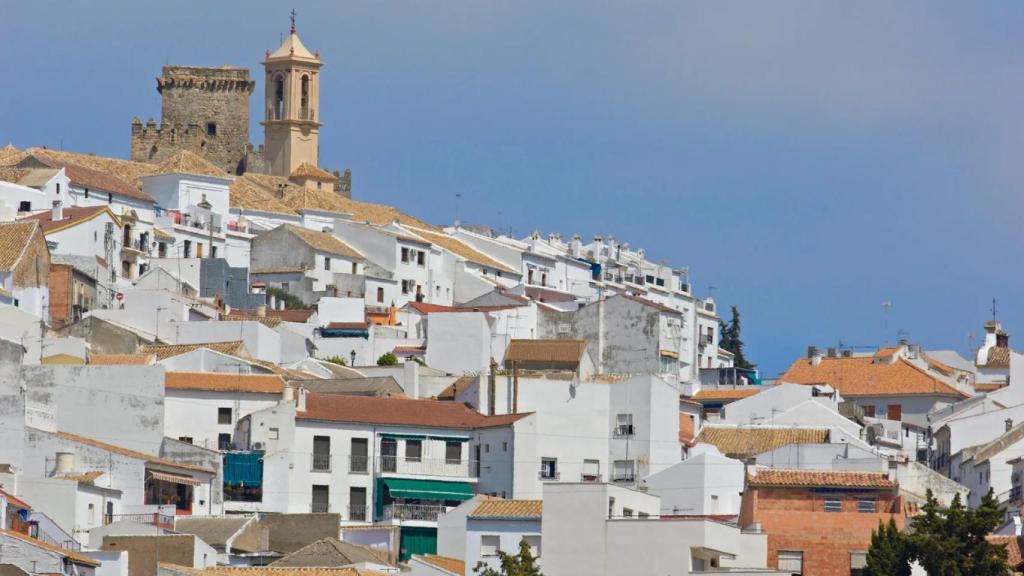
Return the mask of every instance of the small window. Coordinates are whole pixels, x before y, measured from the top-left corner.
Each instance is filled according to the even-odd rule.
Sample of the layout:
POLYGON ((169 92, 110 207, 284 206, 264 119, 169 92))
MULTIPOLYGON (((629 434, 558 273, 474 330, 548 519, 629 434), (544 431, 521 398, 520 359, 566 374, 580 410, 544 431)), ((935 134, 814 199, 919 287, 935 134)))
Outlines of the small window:
POLYGON ((232 408, 228 407, 219 407, 218 410, 218 424, 224 424, 228 425, 232 424, 232 408))
POLYGON ((616 482, 631 482, 635 481, 634 461, 630 460, 616 460, 613 465, 613 476, 612 480, 616 482))
POLYGON ((842 501, 841 497, 837 496, 826 496, 824 500, 824 512, 842 512, 842 501))
POLYGON ((379 303, 383 303, 384 301, 384 288, 382 287, 378 287, 377 290, 377 302, 379 303))
POLYGON ((18 212, 27 212, 31 211, 31 202, 29 201, 20 201, 19 204, 18 212))
POLYGON ((215 136, 217 133, 217 127, 216 123, 212 122, 208 122, 206 126, 206 130, 207 134, 211 136, 215 136))
POLYGON ((803 556, 803 551, 784 551, 780 550, 778 553, 778 570, 786 572, 790 572, 794 574, 803 574, 802 566, 803 556))
POLYGON ((61 192, 61 186, 59 182, 57 182, 56 185, 56 194, 59 196, 61 192))
POLYGON ((600 461, 596 459, 585 459, 583 462, 583 468, 581 480, 585 482, 600 482, 600 461))
POLYGON ((409 251, 410 253, 409 248, 405 247, 401 247, 401 262, 405 263, 409 262, 410 258, 409 251))
POLYGON ((331 270, 331 258, 329 257, 325 257, 324 260, 324 269, 328 271, 331 270))
POLYGON ((279 438, 279 428, 271 427, 268 431, 268 439, 271 440, 278 440, 279 438))
POLYGON ((108 199, 107 197, 108 203, 109 204, 111 204, 113 199, 112 194, 110 193, 108 193, 108 199))
POLYGON ((460 464, 462 460, 462 442, 458 441, 447 441, 445 447, 445 456, 447 464, 460 464))
POLYGON ((509 445, 507 441, 504 441, 503 444, 503 451, 506 452, 508 451, 508 445, 509 445))
POLYGON ((89 190, 90 189, 86 188, 84 190, 84 198, 88 199, 89 197, 89 190))
POLYGON ((876 513, 876 497, 858 497, 858 512, 863 513, 876 513))
POLYGON ((418 440, 405 440, 405 452, 406 460, 412 462, 417 462, 421 461, 422 455, 422 441, 418 440))
POLYGON ((420 267, 425 265, 425 259, 426 253, 423 251, 418 251, 417 256, 417 263, 420 267))
POLYGON ((629 518, 633 517, 633 510, 629 508, 624 507, 622 510, 622 516, 625 518, 629 518))
POLYGON ((220 450, 230 450, 232 442, 231 434, 227 433, 218 434, 218 445, 220 450))
POLYGON ((212 258, 217 258, 217 246, 215 246, 211 245, 211 249, 210 256, 212 258))
POLYGON ((481 538, 480 553, 481 557, 493 557, 497 556, 500 549, 500 537, 497 535, 482 535, 481 538))
POLYGON ((555 458, 542 458, 541 463, 540 478, 544 480, 558 480, 557 459, 555 458))
POLYGON ((620 436, 634 436, 634 431, 632 414, 617 414, 616 423, 615 435, 620 436))
POLYGON ((183 436, 178 438, 179 441, 190 444, 193 444, 193 437, 183 436))
POLYGON ((489 453, 490 452, 490 448, 489 444, 486 444, 484 445, 485 453, 489 453))
POLYGON ((864 572, 865 567, 866 569, 867 552, 850 552, 850 572, 851 576, 861 576, 864 572))

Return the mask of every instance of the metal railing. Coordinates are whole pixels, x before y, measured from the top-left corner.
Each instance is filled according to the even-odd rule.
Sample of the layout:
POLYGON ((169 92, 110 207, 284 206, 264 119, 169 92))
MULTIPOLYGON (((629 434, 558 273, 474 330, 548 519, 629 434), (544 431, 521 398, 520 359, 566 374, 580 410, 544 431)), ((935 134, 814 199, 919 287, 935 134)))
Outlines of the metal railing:
POLYGON ((602 482, 602 474, 581 474, 581 482, 589 482, 598 483, 602 482))
POLYGON ((347 515, 346 520, 354 522, 368 522, 372 521, 372 511, 370 506, 366 505, 349 505, 347 508, 347 515))
POLYGON ((369 472, 369 456, 360 456, 350 455, 349 460, 349 473, 365 474, 369 472))
POLYGON ((326 513, 330 511, 330 506, 329 502, 311 502, 310 509, 311 513, 326 513))
POLYGON ((311 471, 326 472, 331 472, 331 454, 320 454, 314 453, 311 457, 311 471))
POLYGON ((458 460, 445 458, 422 458, 386 455, 381 455, 378 459, 377 472, 382 473, 429 475, 452 477, 470 477, 474 475, 476 468, 471 460, 462 459, 458 460))
POLYGON ((137 514, 112 514, 104 516, 104 525, 122 521, 150 525, 167 529, 173 529, 174 521, 174 516, 157 513, 139 513, 137 514))
POLYGON ((539 470, 538 473, 538 478, 541 480, 560 480, 560 473, 556 471, 552 472, 545 470, 539 470))
POLYGON ((436 522, 439 515, 447 511, 448 508, 442 505, 408 504, 392 504, 384 506, 382 520, 407 520, 436 522))

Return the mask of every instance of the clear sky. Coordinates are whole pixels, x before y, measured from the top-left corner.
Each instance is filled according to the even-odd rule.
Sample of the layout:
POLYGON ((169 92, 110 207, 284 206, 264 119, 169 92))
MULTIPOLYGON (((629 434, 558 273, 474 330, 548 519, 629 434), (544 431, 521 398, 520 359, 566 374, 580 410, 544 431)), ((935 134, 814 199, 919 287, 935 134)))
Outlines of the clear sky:
MULTIPOLYGON (((993 299, 1010 334, 1024 339, 1021 304, 1024 122, 1024 4, 1017 2, 786 2, 414 1, 295 1, 300 37, 323 56, 321 166, 353 169, 356 198, 393 205, 438 224, 460 219, 509 229, 520 237, 532 231, 613 235, 674 266, 690 266, 697 291, 741 308, 748 354, 771 377, 814 344, 871 346, 905 337, 933 348, 970 349, 970 333, 980 335, 993 299), (886 320, 882 301, 894 302, 886 320)), ((0 141, 127 157, 131 117, 160 116, 154 78, 164 63, 249 66, 259 83, 253 102, 262 102, 261 58, 287 32, 290 4, 270 1, 93 2, 0 0, 0 141)), ((263 140, 254 114, 252 139, 263 140)))

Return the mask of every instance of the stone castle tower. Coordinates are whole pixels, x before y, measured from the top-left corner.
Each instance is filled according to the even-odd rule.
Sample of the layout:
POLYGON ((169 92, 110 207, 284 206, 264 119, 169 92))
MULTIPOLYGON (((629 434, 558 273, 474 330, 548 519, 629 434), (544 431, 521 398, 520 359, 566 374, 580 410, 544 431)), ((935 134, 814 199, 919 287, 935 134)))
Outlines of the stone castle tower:
POLYGON ((267 172, 274 175, 289 177, 302 163, 315 167, 319 166, 319 71, 323 64, 317 54, 310 53, 299 40, 293 19, 290 33, 282 45, 272 53, 268 52, 263 63, 266 73, 266 96, 264 110, 264 160, 267 172))
POLYGON ((161 123, 158 127, 152 118, 144 125, 137 117, 132 121, 131 144, 131 160, 148 162, 159 162, 182 150, 188 150, 202 156, 231 174, 240 174, 246 171, 247 156, 254 155, 249 139, 249 101, 256 83, 250 78, 248 69, 227 67, 209 68, 170 65, 163 67, 161 76, 157 78, 157 89, 161 96, 161 123))

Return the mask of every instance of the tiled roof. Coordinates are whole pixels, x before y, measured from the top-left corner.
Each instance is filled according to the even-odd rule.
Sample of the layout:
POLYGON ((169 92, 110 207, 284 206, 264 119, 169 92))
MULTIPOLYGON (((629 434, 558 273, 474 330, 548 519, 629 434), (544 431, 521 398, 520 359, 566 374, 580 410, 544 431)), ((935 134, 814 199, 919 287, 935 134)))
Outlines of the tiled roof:
POLYGON ((1005 347, 994 346, 988 349, 986 362, 979 367, 990 368, 1005 368, 1009 367, 1010 349, 1005 347))
POLYGON ((925 362, 932 368, 947 376, 952 376, 955 372, 953 368, 946 364, 930 356, 926 355, 924 357, 925 362))
POLYGON ((52 218, 52 210, 46 210, 26 217, 22 220, 32 220, 40 222, 45 234, 57 232, 85 222, 104 214, 109 214, 112 220, 120 227, 120 221, 107 205, 101 206, 79 207, 63 207, 63 219, 55 221, 52 218))
POLYGON ((331 567, 286 567, 264 566, 222 566, 202 568, 195 568, 165 563, 160 563, 160 573, 168 572, 188 576, 386 576, 384 572, 350 567, 337 568, 331 567))
POLYGON ((106 472, 97 470, 98 471, 90 471, 72 475, 60 476, 53 476, 54 479, 87 483, 91 483, 106 473, 106 472))
POLYGON ((368 329, 372 323, 368 322, 331 322, 326 325, 325 329, 330 329, 343 330, 347 329, 351 330, 368 329))
POLYGON ((22 533, 0 528, 0 534, 14 538, 21 541, 67 558, 76 563, 96 567, 101 566, 101 562, 84 555, 65 548, 36 539, 22 533))
POLYGON ((410 301, 405 305, 411 308, 422 314, 427 314, 437 312, 444 312, 461 311, 461 310, 452 306, 448 306, 436 304, 421 302, 410 301))
POLYGON ((289 176, 290 179, 310 179, 319 181, 330 182, 338 180, 338 178, 329 172, 306 162, 303 162, 293 170, 289 176))
POLYGON ((275 328, 281 324, 282 320, 279 318, 271 316, 263 316, 243 314, 239 314, 232 310, 232 314, 221 314, 221 319, 225 321, 250 321, 259 322, 269 328, 275 328))
POLYGON ((469 518, 486 519, 540 519, 542 515, 542 500, 510 500, 494 499, 481 501, 476 508, 468 515, 469 518))
POLYGON ((0 222, 0 271, 6 272, 11 270, 16 266, 34 234, 40 230, 40 224, 35 221, 20 221, 16 222, 0 222))
POLYGON ((757 427, 732 427, 707 425, 703 427, 697 439, 697 443, 707 443, 715 446, 725 455, 737 458, 747 458, 785 446, 795 444, 812 444, 827 443, 830 430, 821 428, 757 427))
POLYGON ((1012 574, 1017 575, 1021 574, 1020 568, 1024 558, 1024 536, 1010 535, 1001 535, 991 534, 985 537, 991 543, 1003 546, 1007 549, 1007 564, 1010 569, 1012 574))
POLYGON ((246 516, 205 517, 200 516, 180 516, 175 518, 174 527, 175 532, 197 536, 206 543, 216 548, 224 547, 230 539, 253 518, 246 516))
POLYGON ((266 60, 289 59, 296 59, 317 61, 319 58, 308 51, 301 42, 294 28, 293 28, 288 37, 283 42, 281 46, 272 53, 267 56, 266 60))
POLYGON ((690 415, 683 413, 679 413, 679 442, 691 447, 695 444, 694 425, 694 420, 690 415))
MULTIPOLYGON (((973 458, 975 465, 989 460, 1024 439, 1024 424, 1018 424, 991 441, 978 447, 973 454, 973 458)), ((963 459, 965 463, 968 458, 965 456, 963 459)))
POLYGON ((335 538, 323 538, 299 549, 271 563, 270 567, 319 567, 342 566, 363 563, 390 565, 387 560, 385 551, 381 551, 365 546, 342 541, 335 538))
POLYGON ((12 183, 20 183, 23 178, 32 170, 28 168, 19 168, 15 166, 0 166, 0 181, 12 183))
POLYGON ((406 226, 407 230, 429 242, 473 263, 490 268, 519 274, 520 271, 481 252, 464 242, 452 236, 442 232, 437 232, 411 226, 406 226))
POLYGON ((724 389, 716 388, 703 388, 696 393, 692 398, 697 401, 704 402, 734 401, 756 395, 762 391, 761 387, 747 386, 741 387, 724 389))
POLYGON ((8 504, 13 506, 17 508, 28 510, 32 510, 32 507, 25 501, 1 489, 0 490, 0 495, 3 495, 7 500, 8 504))
POLYGON ((306 411, 297 413, 295 419, 409 426, 468 429, 483 428, 508 425, 526 417, 530 413, 494 416, 486 416, 460 403, 432 400, 391 397, 364 397, 309 393, 306 397, 306 411))
POLYGON ((680 311, 648 299, 633 295, 627 294, 618 294, 623 298, 654 308, 662 312, 678 315, 682 314, 680 311))
POLYGON ((436 399, 441 400, 455 400, 460 394, 477 380, 477 376, 462 376, 457 379, 450 385, 437 394, 436 399))
POLYGON ((803 358, 795 361, 779 379, 783 383, 808 384, 824 384, 834 387, 843 397, 874 396, 940 395, 963 397, 968 395, 901 358, 892 363, 875 363, 872 357, 856 357, 824 357, 816 365, 809 359, 803 358))
POLYGON ((425 346, 395 346, 392 352, 397 355, 403 354, 408 355, 415 355, 424 354, 426 350, 425 346))
POLYGON ((223 178, 228 178, 229 176, 226 172, 193 152, 187 151, 179 151, 165 160, 157 166, 157 172, 161 174, 175 173, 211 176, 223 178))
POLYGON ((100 365, 144 365, 153 364, 157 358, 153 353, 131 354, 95 354, 91 353, 89 356, 89 364, 100 365))
POLYGON ((156 345, 144 345, 140 347, 140 352, 145 353, 151 353, 156 355, 158 361, 194 351, 203 348, 222 353, 237 356, 243 354, 245 350, 244 345, 242 341, 228 341, 226 342, 198 343, 192 344, 156 345))
POLYGON ((238 374, 214 372, 166 372, 165 377, 165 388, 176 390, 193 390, 271 394, 280 394, 287 385, 281 376, 274 374, 238 374))
MULTIPOLYGON (((268 307, 265 312, 266 317, 274 317, 286 322, 302 323, 306 323, 315 311, 312 309, 284 309, 282 310, 272 309, 268 307)), ((248 316, 256 316, 257 311, 253 309, 233 309, 231 314, 238 314, 248 316)))
POLYGON ((452 574, 463 576, 465 575, 465 563, 463 560, 431 554, 425 554, 423 555, 415 555, 414 557, 428 564, 430 564, 452 574))
POLYGON ((129 162, 117 160, 50 150, 33 153, 32 157, 40 163, 54 168, 63 167, 66 175, 73 184, 80 187, 112 193, 147 202, 153 202, 152 197, 142 191, 138 180, 139 176, 151 174, 157 170, 156 165, 133 163, 128 164, 141 164, 139 169, 128 171, 129 176, 125 178, 126 171, 121 170, 120 162, 129 162))
POLYGON ((877 350, 874 355, 875 358, 884 358, 889 357, 894 355, 900 351, 900 347, 884 347, 877 350))
POLYGON ((229 188, 229 202, 231 207, 265 212, 295 216, 296 212, 284 204, 270 192, 257 184, 246 175, 233 180, 229 188))
POLYGON ((1003 383, 977 383, 972 386, 978 392, 990 392, 998 390, 1007 386, 1009 384, 1003 383))
POLYGON ((288 224, 284 224, 285 229, 297 237, 313 249, 333 255, 362 260, 363 255, 330 233, 326 232, 313 230, 300 226, 288 224))
POLYGON ((139 460, 141 460, 151 464, 177 468, 185 470, 214 474, 214 470, 207 468, 183 463, 155 456, 124 448, 75 434, 64 432, 46 432, 63 439, 91 446, 139 460))
POLYGON ((588 343, 584 340, 538 340, 514 339, 509 344, 504 357, 505 362, 537 362, 560 363, 578 365, 583 357, 588 343))
POLYGON ((897 485, 884 473, 876 472, 821 470, 786 469, 768 468, 754 468, 747 478, 747 485, 753 487, 806 487, 893 488, 897 485))

